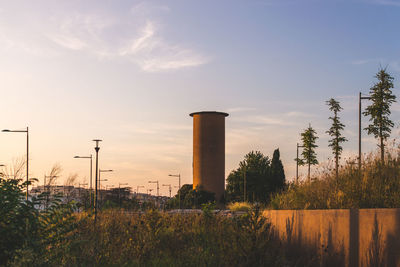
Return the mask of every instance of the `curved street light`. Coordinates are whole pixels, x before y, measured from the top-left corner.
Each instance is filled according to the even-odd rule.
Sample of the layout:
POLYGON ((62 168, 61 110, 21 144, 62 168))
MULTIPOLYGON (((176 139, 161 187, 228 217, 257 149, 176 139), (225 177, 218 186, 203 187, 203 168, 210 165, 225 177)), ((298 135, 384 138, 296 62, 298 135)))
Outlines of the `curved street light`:
POLYGON ((26 130, 13 130, 5 129, 1 131, 4 132, 9 132, 26 133, 27 149, 26 170, 26 180, 27 184, 26 191, 26 202, 28 199, 28 193, 29 169, 29 129, 30 128, 26 127, 26 130))

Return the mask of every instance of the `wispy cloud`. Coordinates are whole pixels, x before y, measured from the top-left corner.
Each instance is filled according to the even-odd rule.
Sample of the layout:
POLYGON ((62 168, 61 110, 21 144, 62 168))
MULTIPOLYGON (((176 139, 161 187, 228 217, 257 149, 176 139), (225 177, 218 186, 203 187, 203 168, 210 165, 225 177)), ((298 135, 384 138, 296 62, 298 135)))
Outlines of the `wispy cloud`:
POLYGON ((376 58, 372 59, 365 59, 355 60, 351 61, 351 64, 354 65, 363 65, 371 63, 379 63, 383 61, 383 60, 379 58, 376 58))
POLYGON ((127 56, 131 60, 137 63, 144 71, 153 72, 179 69, 181 68, 198 66, 206 63, 208 59, 198 53, 195 52, 190 49, 185 48, 178 45, 172 45, 166 42, 161 38, 156 36, 157 30, 154 23, 147 21, 146 25, 142 28, 138 37, 134 39, 124 48, 118 53, 122 56, 127 56))
POLYGON ((236 113, 243 112, 252 111, 256 110, 256 108, 250 107, 237 107, 233 108, 228 108, 226 111, 229 113, 236 113))
POLYGON ((146 72, 157 72, 175 70, 199 66, 207 63, 210 58, 199 52, 194 47, 176 42, 163 35, 162 29, 169 26, 162 23, 160 12, 166 13, 170 10, 167 6, 155 5, 144 2, 138 4, 121 14, 116 14, 111 11, 98 11, 90 13, 76 13, 65 15, 54 15, 50 17, 38 19, 29 29, 23 28, 12 31, 7 29, 15 25, 0 25, 0 46, 4 49, 22 50, 31 54, 38 54, 35 48, 41 48, 46 47, 45 51, 53 50, 60 54, 68 50, 91 55, 99 59, 114 60, 125 60, 131 62, 146 72), (8 32, 19 32, 24 34, 8 34, 8 32))

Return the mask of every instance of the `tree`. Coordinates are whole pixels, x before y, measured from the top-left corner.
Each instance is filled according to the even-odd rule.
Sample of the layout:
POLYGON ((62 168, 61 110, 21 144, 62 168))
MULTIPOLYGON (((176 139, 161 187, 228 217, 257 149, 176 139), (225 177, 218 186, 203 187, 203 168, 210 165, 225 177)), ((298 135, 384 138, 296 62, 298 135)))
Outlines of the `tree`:
POLYGON ((275 149, 272 159, 271 164, 271 180, 272 186, 275 190, 281 189, 284 187, 285 183, 285 175, 283 165, 281 160, 280 159, 280 154, 279 149, 275 149))
POLYGON ((370 136, 371 133, 375 138, 379 139, 379 143, 378 147, 380 148, 381 156, 381 161, 384 165, 384 141, 390 136, 391 128, 395 125, 389 118, 390 113, 391 115, 390 107, 392 103, 396 102, 396 96, 392 93, 391 89, 394 88, 393 82, 394 78, 387 73, 385 69, 380 69, 375 76, 378 80, 378 82, 374 84, 374 86, 370 88, 370 98, 372 103, 367 107, 365 112, 363 112, 363 116, 370 116, 369 121, 372 123, 365 128, 370 136))
POLYGON ((340 122, 340 118, 338 114, 342 109, 339 102, 332 98, 330 100, 326 101, 326 103, 329 107, 330 111, 333 111, 333 117, 329 117, 329 118, 332 122, 331 128, 327 131, 326 131, 332 138, 329 142, 329 147, 333 148, 332 149, 332 152, 335 158, 335 165, 336 179, 338 179, 338 174, 339 160, 343 149, 341 145, 341 143, 342 143, 348 140, 344 136, 343 138, 341 131, 343 131, 345 126, 344 124, 340 122))
POLYGON ((227 181, 227 197, 229 201, 243 201, 248 200, 252 202, 261 202, 266 203, 270 199, 270 194, 282 188, 282 177, 284 181, 284 176, 283 165, 280 170, 279 164, 281 164, 279 157, 279 151, 276 151, 275 156, 275 166, 272 170, 270 159, 259 151, 252 151, 245 155, 244 160, 239 163, 238 169, 232 171, 229 175, 227 181), (246 189, 244 182, 246 178, 246 189), (244 196, 244 189, 246 192, 246 196, 244 196))
POLYGON ((318 164, 318 159, 317 161, 315 149, 316 148, 318 147, 315 143, 318 138, 316 135, 316 131, 311 127, 311 124, 309 124, 309 128, 305 129, 303 133, 301 133, 301 137, 303 144, 303 149, 302 153, 303 159, 299 161, 299 165, 308 165, 308 179, 310 182, 310 169, 311 165, 315 165, 318 164))

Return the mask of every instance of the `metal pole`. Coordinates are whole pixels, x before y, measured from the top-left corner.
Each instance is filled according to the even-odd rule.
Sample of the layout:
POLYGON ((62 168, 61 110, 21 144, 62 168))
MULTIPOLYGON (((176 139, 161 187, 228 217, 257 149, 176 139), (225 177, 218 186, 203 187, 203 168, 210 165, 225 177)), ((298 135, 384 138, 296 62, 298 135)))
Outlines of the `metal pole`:
POLYGON ((179 181, 178 188, 178 194, 179 202, 178 200, 179 206, 179 211, 181 208, 181 190, 180 192, 181 186, 181 176, 182 175, 178 174, 179 181))
POLYGON ((92 190, 93 192, 92 185, 92 154, 90 154, 90 183, 89 198, 90 198, 89 201, 91 207, 92 205, 92 192, 93 194, 92 190))
POLYGON ((97 217, 98 199, 98 182, 97 184, 98 178, 98 152, 100 148, 98 145, 101 140, 95 139, 96 145, 95 149, 96 153, 96 165, 95 170, 96 168, 95 181, 95 194, 94 209, 95 219, 94 217, 94 222, 96 225, 97 217))
POLYGON ((29 173, 29 129, 30 128, 26 127, 26 201, 28 201, 28 191, 29 173))
POLYGON ((359 148, 358 163, 358 167, 360 174, 361 172, 361 98, 362 100, 361 96, 361 92, 359 92, 359 148))
POLYGON ((295 148, 297 148, 296 157, 296 185, 299 181, 299 143, 297 143, 297 147, 295 148))
POLYGON ((372 98, 367 96, 366 97, 362 97, 361 92, 359 94, 359 148, 358 165, 359 172, 361 175, 361 164, 362 166, 361 157, 362 152, 361 149, 361 137, 362 133, 361 124, 361 118, 362 112, 361 114, 362 108, 361 100, 369 100, 372 98))
POLYGON ((247 190, 246 181, 246 175, 247 169, 245 164, 244 169, 244 201, 245 203, 247 198, 247 194, 246 190, 247 192, 246 188, 247 190))

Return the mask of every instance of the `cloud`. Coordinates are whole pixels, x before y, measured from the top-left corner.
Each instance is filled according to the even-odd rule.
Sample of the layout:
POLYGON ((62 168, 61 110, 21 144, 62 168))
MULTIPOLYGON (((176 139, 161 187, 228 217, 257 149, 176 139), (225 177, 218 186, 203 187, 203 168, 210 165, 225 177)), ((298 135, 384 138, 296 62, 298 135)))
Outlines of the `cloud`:
POLYGON ((231 113, 237 113, 241 112, 252 111, 256 110, 256 108, 248 107, 236 107, 234 108, 228 108, 226 111, 226 112, 231 113))
POLYGON ((383 61, 383 60, 379 58, 374 58, 376 59, 367 59, 355 60, 350 63, 353 65, 363 65, 371 63, 379 63, 383 61))
POLYGON ((55 43, 68 49, 75 50, 80 50, 88 46, 87 45, 84 41, 83 41, 80 39, 73 36, 69 36, 58 34, 54 34, 56 35, 50 35, 49 38, 55 42, 55 43))
MULTIPOLYGON (((105 58, 112 60, 124 59, 134 63, 146 72, 158 72, 199 66, 208 62, 208 58, 190 48, 177 44, 172 44, 161 37, 159 28, 155 26, 158 24, 151 19, 146 19, 145 23, 137 23, 129 22, 122 18, 119 20, 109 16, 89 15, 78 14, 60 21, 53 19, 56 25, 58 23, 56 29, 46 35, 52 42, 66 49, 84 52, 94 54, 102 59, 105 58), (127 25, 132 26, 127 28, 127 33, 122 34, 116 38, 110 38, 115 32, 119 32, 121 25, 127 25)), ((155 8, 154 7, 143 4, 135 7, 133 12, 138 12, 143 9, 155 8)))
POLYGON ((166 42, 161 38, 156 36, 157 31, 154 22, 147 21, 146 25, 142 28, 138 37, 130 41, 129 45, 122 49, 119 54, 122 56, 128 57, 131 61, 136 62, 144 71, 151 72, 165 71, 197 66, 207 63, 208 59, 196 52, 178 45, 172 45, 166 42))

